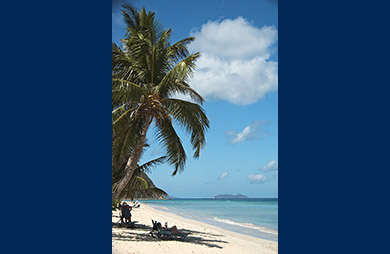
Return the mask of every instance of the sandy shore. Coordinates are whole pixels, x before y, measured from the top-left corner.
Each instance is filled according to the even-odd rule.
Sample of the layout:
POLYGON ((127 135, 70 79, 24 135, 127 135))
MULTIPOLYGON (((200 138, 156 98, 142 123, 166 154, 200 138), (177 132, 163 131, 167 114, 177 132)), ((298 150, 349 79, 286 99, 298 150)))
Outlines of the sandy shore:
MULTIPOLYGON (((122 228, 112 227, 112 254, 141 254, 154 253, 187 254, 202 254, 233 253, 258 253, 273 254, 278 253, 278 243, 274 241, 266 240, 237 233, 224 230, 220 228, 200 222, 192 220, 167 212, 160 211, 141 203, 141 207, 132 209, 132 221, 138 221, 135 229, 122 228), (168 222, 169 227, 176 225, 179 230, 184 230, 191 233, 185 241, 175 240, 166 240, 154 239, 149 233, 152 228, 151 218, 163 223, 168 222)), ((112 221, 116 222, 120 219, 113 216, 112 221)), ((115 216, 119 212, 114 212, 115 216)))

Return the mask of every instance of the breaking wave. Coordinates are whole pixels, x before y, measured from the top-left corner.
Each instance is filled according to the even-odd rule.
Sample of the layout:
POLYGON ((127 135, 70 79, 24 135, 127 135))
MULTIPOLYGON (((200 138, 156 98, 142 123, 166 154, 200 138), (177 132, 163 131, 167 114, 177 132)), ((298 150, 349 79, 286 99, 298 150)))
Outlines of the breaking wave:
POLYGON ((264 227, 254 225, 250 223, 240 223, 232 221, 228 219, 221 219, 217 217, 214 217, 213 220, 219 222, 231 225, 233 225, 248 228, 260 231, 264 233, 272 234, 274 235, 278 235, 278 232, 274 230, 264 227))

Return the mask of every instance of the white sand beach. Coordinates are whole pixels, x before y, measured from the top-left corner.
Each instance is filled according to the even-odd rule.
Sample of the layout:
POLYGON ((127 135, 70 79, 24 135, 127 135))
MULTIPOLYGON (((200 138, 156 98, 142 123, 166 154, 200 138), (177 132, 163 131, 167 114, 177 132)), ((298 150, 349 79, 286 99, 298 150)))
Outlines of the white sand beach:
MULTIPOLYGON (((138 221, 135 229, 112 227, 112 254, 140 254, 157 253, 204 254, 231 253, 256 253, 273 254, 278 253, 278 243, 274 241, 266 240, 237 233, 229 231, 197 221, 185 218, 169 212, 160 211, 142 203, 141 207, 132 209, 132 221, 138 221), (162 223, 167 222, 169 227, 176 225, 178 229, 187 231, 192 233, 183 241, 179 240, 162 240, 154 238, 149 234, 152 228, 151 218, 162 223)), ((112 221, 116 222, 120 219, 113 216, 112 221)), ((119 214, 114 211, 114 216, 119 214)))

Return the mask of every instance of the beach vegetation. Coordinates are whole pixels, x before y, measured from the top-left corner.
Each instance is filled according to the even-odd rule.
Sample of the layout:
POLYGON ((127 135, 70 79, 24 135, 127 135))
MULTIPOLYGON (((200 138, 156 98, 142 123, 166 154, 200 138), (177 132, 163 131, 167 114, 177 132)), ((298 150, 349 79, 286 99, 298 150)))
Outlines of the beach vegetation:
POLYGON ((199 158, 200 150, 205 146, 205 133, 209 126, 209 121, 202 106, 203 98, 188 83, 196 66, 195 62, 200 56, 199 52, 190 54, 187 47, 195 38, 189 37, 172 44, 170 42, 172 29, 164 29, 155 18, 155 13, 143 9, 138 11, 129 5, 124 5, 122 13, 127 26, 125 38, 121 40, 122 47, 112 43, 112 127, 113 144, 112 151, 113 179, 116 170, 119 177, 113 182, 112 200, 118 199, 125 189, 131 190, 131 181, 138 186, 144 181, 132 175, 137 175, 137 169, 143 172, 138 165, 139 160, 143 151, 148 130, 152 127, 156 129, 156 140, 165 148, 166 154, 164 160, 174 167, 173 176, 184 169, 187 157, 182 142, 175 129, 176 125, 182 127, 189 135, 195 158, 199 158), (191 101, 176 98, 178 94, 189 96, 191 101))
MULTIPOLYGON (((165 162, 165 155, 155 159, 147 162, 142 165, 137 167, 134 172, 130 180, 122 191, 118 196, 116 200, 119 200, 127 198, 131 199, 138 198, 153 198, 157 199, 168 196, 166 192, 161 189, 156 187, 146 173, 150 173, 152 168, 157 166, 165 162)), ((126 172, 123 168, 125 167, 113 167, 112 178, 112 185, 113 191, 126 172)), ((147 144, 144 146, 148 146, 147 144)))

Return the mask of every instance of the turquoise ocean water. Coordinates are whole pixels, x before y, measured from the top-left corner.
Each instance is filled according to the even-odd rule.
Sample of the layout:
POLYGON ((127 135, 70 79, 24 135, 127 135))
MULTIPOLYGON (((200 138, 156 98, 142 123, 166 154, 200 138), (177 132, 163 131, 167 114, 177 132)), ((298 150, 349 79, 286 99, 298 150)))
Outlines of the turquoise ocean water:
POLYGON ((145 200, 148 205, 160 210, 177 214, 184 217, 196 220, 220 227, 224 229, 266 239, 278 241, 278 199, 255 199, 225 200, 203 199, 174 199, 172 200, 145 200))

